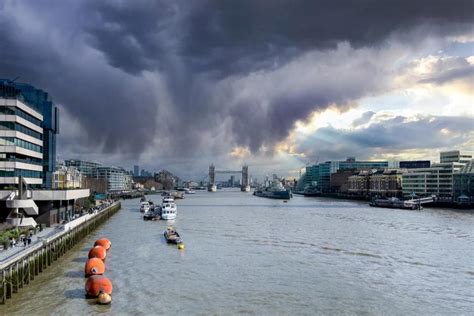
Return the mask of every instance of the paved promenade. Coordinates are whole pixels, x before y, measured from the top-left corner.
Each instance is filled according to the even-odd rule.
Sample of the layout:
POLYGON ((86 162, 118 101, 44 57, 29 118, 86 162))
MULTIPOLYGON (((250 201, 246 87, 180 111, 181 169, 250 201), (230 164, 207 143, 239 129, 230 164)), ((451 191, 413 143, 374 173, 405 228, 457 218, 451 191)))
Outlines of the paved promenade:
POLYGON ((30 249, 34 248, 44 240, 61 235, 63 233, 93 218, 107 209, 117 204, 119 202, 114 202, 99 210, 91 214, 86 214, 68 222, 66 224, 55 226, 56 227, 45 228, 40 232, 32 236, 32 240, 31 244, 25 247, 23 243, 19 242, 13 247, 0 251, 0 266, 5 263, 17 256, 21 256, 25 252, 26 252, 30 249))
POLYGON ((1 263, 28 249, 41 242, 46 238, 48 238, 60 232, 64 231, 61 225, 56 227, 45 228, 41 231, 33 235, 31 244, 26 246, 22 242, 18 242, 14 247, 10 247, 6 250, 0 251, 0 263, 1 263))

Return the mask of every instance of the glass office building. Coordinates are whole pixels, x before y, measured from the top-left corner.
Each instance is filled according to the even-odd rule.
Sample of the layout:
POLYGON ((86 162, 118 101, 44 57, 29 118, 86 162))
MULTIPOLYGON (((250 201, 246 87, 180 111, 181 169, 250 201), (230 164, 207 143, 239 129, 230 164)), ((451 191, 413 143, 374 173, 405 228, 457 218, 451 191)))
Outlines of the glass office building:
POLYGON ((34 188, 51 188, 52 182, 52 175, 55 170, 56 158, 56 135, 59 131, 59 113, 48 93, 27 84, 14 82, 4 79, 0 79, 0 186, 4 188, 16 185, 20 176, 24 177, 29 185, 34 188))
POLYGON ((97 168, 102 165, 101 164, 97 162, 88 161, 80 160, 75 160, 71 159, 69 160, 65 160, 65 165, 68 167, 73 167, 80 171, 83 176, 94 178, 97 176, 97 168))
POLYGON ((325 193, 330 191, 330 185, 331 175, 336 173, 339 170, 356 170, 379 169, 383 169, 388 167, 388 161, 358 161, 354 158, 349 158, 344 161, 328 161, 312 166, 306 167, 306 171, 304 180, 306 185, 309 185, 313 187, 316 187, 318 191, 325 193))
POLYGON ((122 168, 116 167, 107 167, 103 166, 96 168, 97 172, 97 178, 106 180, 107 186, 107 190, 110 194, 110 192, 114 192, 130 190, 132 187, 132 175, 122 168))

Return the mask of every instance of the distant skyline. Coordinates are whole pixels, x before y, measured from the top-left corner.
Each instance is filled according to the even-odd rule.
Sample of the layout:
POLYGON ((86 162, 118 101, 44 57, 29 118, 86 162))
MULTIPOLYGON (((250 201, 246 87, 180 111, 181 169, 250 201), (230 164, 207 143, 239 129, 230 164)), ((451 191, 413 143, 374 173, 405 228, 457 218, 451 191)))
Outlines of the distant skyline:
POLYGON ((474 150, 474 1, 368 1, 143 1, 52 1, 0 1, 0 78, 15 78, 49 92, 61 112, 61 126, 58 138, 58 158, 96 160, 108 165, 124 166, 129 171, 136 165, 147 170, 167 169, 184 179, 199 179, 207 173, 208 165, 214 163, 217 169, 239 169, 243 163, 250 165, 250 173, 258 177, 274 173, 284 176, 297 176, 300 168, 306 164, 355 156, 360 160, 374 159, 393 160, 426 159, 437 161, 441 150, 474 150))

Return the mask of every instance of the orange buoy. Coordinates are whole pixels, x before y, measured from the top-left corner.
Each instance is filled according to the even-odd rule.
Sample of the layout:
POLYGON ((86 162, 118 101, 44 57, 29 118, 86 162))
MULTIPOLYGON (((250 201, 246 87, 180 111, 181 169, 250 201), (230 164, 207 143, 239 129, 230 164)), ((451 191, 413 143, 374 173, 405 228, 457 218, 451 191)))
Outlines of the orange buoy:
POLYGON ((100 246, 96 246, 89 250, 88 258, 98 258, 104 261, 106 257, 106 250, 104 247, 100 246))
POLYGON ((111 246, 111 241, 105 238, 102 238, 95 241, 94 246, 101 246, 105 248, 107 250, 109 250, 111 246))
POLYGON ((85 265, 85 276, 87 277, 93 275, 102 275, 105 271, 105 265, 103 261, 99 258, 89 258, 85 265))
POLYGON ((86 296, 91 297, 96 297, 102 292, 111 295, 112 293, 113 288, 112 283, 107 277, 99 275, 93 275, 88 278, 85 285, 86 296))

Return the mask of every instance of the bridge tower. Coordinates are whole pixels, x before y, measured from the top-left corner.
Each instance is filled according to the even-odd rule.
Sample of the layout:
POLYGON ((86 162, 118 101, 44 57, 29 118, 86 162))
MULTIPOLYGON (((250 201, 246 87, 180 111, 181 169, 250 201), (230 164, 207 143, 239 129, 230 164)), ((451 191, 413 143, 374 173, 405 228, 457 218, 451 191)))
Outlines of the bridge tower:
POLYGON ((217 187, 215 183, 215 167, 212 163, 209 167, 209 178, 208 191, 211 192, 215 192, 217 191, 217 187))
POLYGON ((246 165, 245 164, 242 168, 242 174, 241 187, 241 191, 244 192, 249 192, 250 190, 250 183, 249 179, 248 166, 246 165))

